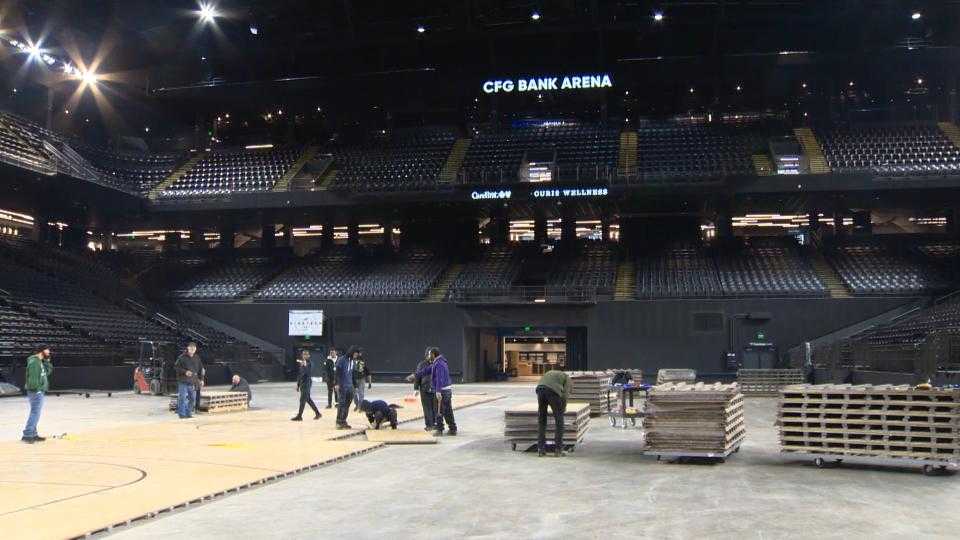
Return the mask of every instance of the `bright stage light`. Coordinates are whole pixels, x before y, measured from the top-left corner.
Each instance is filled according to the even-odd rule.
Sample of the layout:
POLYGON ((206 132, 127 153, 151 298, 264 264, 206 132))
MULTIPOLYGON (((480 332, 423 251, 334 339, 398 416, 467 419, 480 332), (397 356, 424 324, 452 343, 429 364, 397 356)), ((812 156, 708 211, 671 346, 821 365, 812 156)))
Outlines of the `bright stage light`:
POLYGON ((40 45, 35 44, 28 46, 28 50, 30 58, 36 58, 40 56, 41 54, 41 50, 39 46, 40 45))
POLYGON ((657 12, 654 12, 653 17, 654 21, 658 22, 662 22, 664 20, 664 16, 663 12, 659 11, 655 11, 657 12))
POLYGON ((198 14, 202 22, 209 23, 213 22, 215 18, 219 16, 219 13, 213 5, 208 3, 209 4, 200 4, 200 8, 198 14))
POLYGON ((418 33, 422 34, 426 32, 426 30, 425 26, 421 25, 419 25, 416 30, 417 30, 418 33))
POLYGON ((922 14, 919 12, 913 12, 911 16, 911 19, 915 21, 920 19, 922 18, 922 14))
POLYGON ((539 21, 541 18, 541 16, 539 12, 538 11, 534 11, 531 15, 531 19, 534 21, 539 21))
POLYGON ((83 73, 82 78, 83 82, 90 85, 94 85, 98 82, 99 78, 97 74, 89 71, 83 73))

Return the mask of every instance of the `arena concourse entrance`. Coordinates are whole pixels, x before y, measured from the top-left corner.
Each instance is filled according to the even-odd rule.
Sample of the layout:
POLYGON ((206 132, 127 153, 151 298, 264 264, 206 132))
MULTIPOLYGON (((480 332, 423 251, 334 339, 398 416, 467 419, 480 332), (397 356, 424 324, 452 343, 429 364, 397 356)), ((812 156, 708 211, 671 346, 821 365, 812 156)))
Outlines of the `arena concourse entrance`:
POLYGON ((544 373, 553 369, 572 370, 587 370, 587 327, 564 327, 527 325, 521 327, 469 328, 465 330, 464 382, 490 382, 497 381, 534 382, 544 373))

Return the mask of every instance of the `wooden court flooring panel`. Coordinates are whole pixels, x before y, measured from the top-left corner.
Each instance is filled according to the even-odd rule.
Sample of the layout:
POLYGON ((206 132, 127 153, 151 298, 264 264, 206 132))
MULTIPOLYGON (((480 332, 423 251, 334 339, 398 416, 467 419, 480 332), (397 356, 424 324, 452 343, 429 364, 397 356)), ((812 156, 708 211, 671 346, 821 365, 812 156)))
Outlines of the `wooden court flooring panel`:
POLYGON ((430 432, 421 431, 383 429, 379 430, 368 429, 365 434, 368 441, 383 443, 388 445, 401 444, 437 444, 437 439, 430 432))
MULTIPOLYGON (((335 430, 335 409, 323 409, 323 417, 316 421, 307 413, 302 422, 290 422, 291 412, 253 410, 221 415, 201 415, 189 420, 172 419, 168 421, 78 433, 28 446, 18 441, 0 442, 0 530, 2 539, 56 539, 77 537, 148 518, 167 511, 382 448, 385 444, 357 439, 367 425, 365 414, 351 411, 348 421, 355 429, 335 430)), ((455 409, 495 400, 503 396, 454 395, 455 409)), ((399 421, 407 422, 423 418, 419 405, 398 410, 399 421)))

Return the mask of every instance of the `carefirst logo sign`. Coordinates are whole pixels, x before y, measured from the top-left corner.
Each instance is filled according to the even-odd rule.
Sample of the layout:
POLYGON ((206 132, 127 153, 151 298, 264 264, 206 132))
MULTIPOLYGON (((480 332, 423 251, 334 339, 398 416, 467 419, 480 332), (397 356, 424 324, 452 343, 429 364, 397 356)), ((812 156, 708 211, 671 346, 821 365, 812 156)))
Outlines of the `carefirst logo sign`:
POLYGON ((471 199, 476 200, 503 199, 510 199, 512 195, 511 190, 486 190, 484 191, 473 191, 471 194, 471 199))
POLYGON ((604 88, 612 88, 612 77, 608 74, 590 74, 586 75, 557 77, 527 77, 515 79, 495 80, 485 81, 482 86, 483 92, 488 94, 536 91, 538 92, 549 91, 604 88))

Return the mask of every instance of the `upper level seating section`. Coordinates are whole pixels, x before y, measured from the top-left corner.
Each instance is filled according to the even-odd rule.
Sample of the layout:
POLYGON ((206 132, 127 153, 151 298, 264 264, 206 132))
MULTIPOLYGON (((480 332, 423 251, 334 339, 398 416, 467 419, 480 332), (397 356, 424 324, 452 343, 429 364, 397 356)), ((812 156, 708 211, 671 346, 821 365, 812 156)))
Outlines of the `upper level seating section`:
POLYGON ((617 268, 616 253, 609 245, 592 243, 581 245, 576 253, 572 256, 565 256, 561 252, 547 281, 547 287, 565 288, 570 287, 594 287, 602 294, 611 294, 615 285, 617 268))
POLYGON ((256 293, 255 298, 262 301, 290 299, 359 300, 421 300, 439 277, 445 264, 431 252, 423 249, 408 249, 398 254, 385 256, 364 252, 352 253, 346 250, 336 250, 317 256, 311 260, 287 269, 256 293))
POLYGON ((700 246, 694 243, 682 243, 662 250, 644 257, 637 262, 637 296, 641 298, 652 297, 706 297, 719 296, 724 294, 713 258, 700 246))
POLYGON ((15 163, 22 164, 32 168, 49 169, 53 167, 50 157, 43 149, 41 134, 36 129, 31 129, 31 125, 15 116, 0 112, 0 155, 15 163))
POLYGON ((914 344, 923 342, 930 333, 936 330, 945 330, 956 331, 960 330, 960 299, 954 298, 926 309, 915 316, 898 323, 873 330, 857 337, 858 340, 863 341, 876 345, 914 344))
POLYGON ((35 352, 42 346, 50 346, 58 355, 83 356, 92 356, 103 354, 107 348, 104 344, 35 316, 0 303, 0 356, 13 357, 21 359, 35 352))
POLYGON ((133 312, 98 297, 72 284, 54 278, 8 260, 0 259, 0 287, 9 293, 8 301, 41 315, 86 332, 108 341, 118 343, 135 343, 139 338, 170 341, 176 337, 170 330, 156 323, 142 318, 133 312))
POLYGON ((764 145, 764 132, 757 126, 705 125, 684 125, 671 123, 647 125, 638 130, 637 156, 638 172, 644 180, 654 181, 670 179, 693 182, 729 175, 755 175, 751 159, 754 149, 764 145))
POLYGON ((83 145, 77 145, 76 149, 78 153, 88 160, 101 174, 102 179, 117 187, 144 194, 172 173, 181 160, 181 156, 177 154, 135 154, 111 152, 83 145))
POLYGON ((831 256, 832 262, 846 285, 856 294, 914 294, 930 290, 946 289, 950 284, 934 267, 920 263, 906 256, 900 255, 890 248, 879 243, 866 243, 858 245, 839 246, 831 256))
POLYGON ((891 127, 843 127, 815 130, 831 169, 843 171, 871 171, 881 174, 932 174, 955 173, 960 170, 960 152, 936 126, 895 126, 891 127))
POLYGON ((475 290, 479 289, 496 290, 509 289, 514 283, 521 272, 522 258, 518 251, 507 247, 490 247, 484 252, 479 260, 467 264, 455 278, 450 288, 450 294, 454 296, 457 290, 475 290))
POLYGON ((174 197, 221 194, 240 192, 256 192, 269 191, 296 161, 302 152, 301 148, 274 148, 266 150, 215 150, 194 165, 192 169, 161 193, 164 197, 174 197))
POLYGON ((457 137, 453 128, 434 127, 411 130, 398 130, 386 138, 374 141, 362 147, 345 147, 334 151, 334 167, 337 171, 334 183, 334 188, 379 191, 417 189, 435 185, 457 137))
POLYGON ((726 294, 737 296, 750 295, 825 296, 827 291, 810 264, 797 250, 797 246, 789 240, 774 238, 768 239, 752 239, 739 251, 721 255, 716 259, 721 284, 726 294))
POLYGON ((619 149, 619 133, 616 129, 592 125, 563 125, 559 126, 526 127, 497 131, 490 130, 479 133, 471 143, 463 163, 463 172, 467 181, 516 181, 525 152, 529 150, 555 149, 561 178, 592 177, 603 174, 615 166, 619 149))
POLYGON ((271 276, 275 270, 269 259, 248 257, 229 262, 209 273, 197 278, 175 293, 177 297, 187 300, 216 299, 224 299, 239 298, 247 295, 258 285, 271 276))

